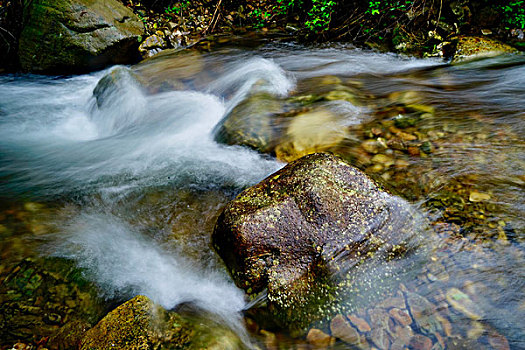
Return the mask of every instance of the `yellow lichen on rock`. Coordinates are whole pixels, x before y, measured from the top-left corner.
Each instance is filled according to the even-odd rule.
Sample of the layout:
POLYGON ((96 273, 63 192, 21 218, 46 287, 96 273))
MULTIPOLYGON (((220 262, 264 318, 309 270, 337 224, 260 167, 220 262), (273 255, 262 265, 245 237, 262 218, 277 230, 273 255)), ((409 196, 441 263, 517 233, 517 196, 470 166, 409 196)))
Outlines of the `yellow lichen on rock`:
POLYGON ((111 348, 124 349, 147 349, 154 348, 156 344, 168 343, 173 345, 180 346, 190 341, 193 333, 190 329, 184 326, 185 322, 173 313, 168 314, 166 310, 159 306, 154 304, 150 299, 144 296, 136 296, 136 297, 119 306, 108 314, 94 327, 87 332, 81 342, 80 349, 107 349, 111 348))
POLYGON ((493 57, 509 53, 517 53, 517 50, 510 46, 495 40, 484 37, 475 37, 461 36, 457 38, 456 51, 452 60, 452 64, 467 62, 483 58, 493 57))

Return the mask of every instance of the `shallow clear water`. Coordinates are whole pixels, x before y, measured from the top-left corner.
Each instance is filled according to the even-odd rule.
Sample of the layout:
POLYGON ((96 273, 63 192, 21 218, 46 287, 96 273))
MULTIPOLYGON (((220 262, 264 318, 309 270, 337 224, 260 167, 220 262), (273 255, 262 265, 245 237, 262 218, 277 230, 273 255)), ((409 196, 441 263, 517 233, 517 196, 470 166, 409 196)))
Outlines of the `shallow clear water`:
MULTIPOLYGON (((1 274, 5 273, 22 258, 40 255, 72 259, 99 288, 101 295, 120 301, 142 293, 169 309, 188 302, 219 317, 245 338, 241 312, 248 305, 242 292, 236 288, 209 243, 213 226, 222 206, 242 190, 284 166, 284 162, 242 146, 228 146, 214 141, 218 123, 255 92, 268 94, 276 102, 289 103, 288 114, 299 107, 289 99, 341 91, 349 92, 342 98, 315 99, 300 108, 328 111, 335 119, 328 134, 342 132, 343 140, 320 149, 336 153, 365 171, 391 191, 409 200, 437 226, 450 225, 438 234, 441 240, 428 239, 428 264, 410 266, 410 274, 385 273, 381 278, 390 278, 431 301, 436 307, 432 311, 452 324, 451 339, 466 339, 489 349, 497 338, 504 335, 512 348, 524 348, 525 284, 524 229, 525 139, 525 58, 519 56, 486 60, 451 67, 436 60, 422 60, 360 50, 342 45, 303 48, 292 43, 266 44, 255 49, 219 48, 213 51, 165 55, 136 66, 99 102, 92 93, 102 77, 120 67, 75 77, 0 76, 0 122, 1 274), (458 289, 476 303, 480 317, 475 319, 448 303, 446 296, 458 289), (369 152, 364 140, 388 144, 369 152), (403 147, 392 145, 401 138, 403 147)), ((377 281, 370 271, 358 294, 373 294, 377 281)), ((281 334, 273 340, 286 348, 305 343, 304 338, 291 339, 281 334)), ((294 119, 275 114, 274 127, 282 133, 294 119)), ((277 145, 289 142, 283 138, 276 140, 277 145)), ((278 146, 271 153, 279 155, 278 146)))

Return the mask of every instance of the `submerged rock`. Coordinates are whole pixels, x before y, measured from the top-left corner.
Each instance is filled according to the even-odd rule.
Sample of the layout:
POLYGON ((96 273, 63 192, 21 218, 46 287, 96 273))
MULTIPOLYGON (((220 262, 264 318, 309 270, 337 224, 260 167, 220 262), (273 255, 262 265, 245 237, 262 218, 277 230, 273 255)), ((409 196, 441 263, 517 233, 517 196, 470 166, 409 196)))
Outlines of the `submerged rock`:
POLYGON ((133 12, 116 0, 36 0, 27 3, 24 12, 24 16, 26 24, 21 34, 19 45, 19 56, 22 69, 27 71, 51 73, 56 72, 78 72, 94 70, 109 64, 129 63, 137 57, 138 37, 144 33, 144 25, 133 12))
POLYGON ((169 49, 161 52, 153 57, 144 60, 134 67, 135 72, 141 75, 151 84, 157 83, 161 81, 170 80, 168 81, 188 79, 203 73, 204 70, 211 70, 211 67, 207 66, 204 57, 196 50, 179 50, 169 49))
POLYGON ((469 201, 474 202, 478 202, 487 201, 491 199, 491 197, 489 194, 481 192, 475 191, 471 191, 469 197, 469 201))
POLYGON ((275 115, 282 112, 282 107, 280 102, 276 100, 272 94, 265 92, 254 92, 230 111, 217 126, 215 133, 215 140, 218 142, 231 145, 243 145, 257 150, 261 152, 268 152, 275 146, 273 143, 277 137, 274 129, 273 120, 275 115))
POLYGON ((335 342, 335 338, 334 338, 329 335, 318 329, 311 329, 306 336, 307 342, 316 347, 323 348, 330 346, 332 346, 335 342))
POLYGON ((166 49, 150 57, 145 59, 133 67, 133 72, 139 76, 141 82, 149 93, 155 93, 171 91, 192 90, 199 90, 204 89, 208 86, 209 80, 208 74, 214 74, 214 68, 206 64, 205 58, 196 50, 185 49, 185 50, 166 49))
POLYGON ((252 295, 267 291, 269 309, 280 323, 309 322, 319 317, 318 311, 329 296, 334 275, 351 274, 352 269, 368 259, 387 260, 401 256, 416 245, 414 238, 420 228, 420 219, 408 203, 383 191, 363 173, 337 157, 327 154, 311 154, 291 163, 283 169, 243 192, 233 201, 228 204, 219 218, 213 234, 213 242, 220 256, 224 259, 237 285, 252 295))
POLYGON ((410 347, 415 350, 431 350, 433 344, 431 339, 422 335, 415 335, 410 341, 410 347))
POLYGON ((137 88, 141 86, 138 75, 133 72, 127 67, 116 67, 99 81, 93 91, 93 94, 99 108, 112 105, 120 96, 123 92, 132 88, 132 87, 137 88))
POLYGON ((461 313, 474 320, 478 320, 482 318, 480 309, 470 298, 468 295, 456 288, 452 288, 447 291, 446 296, 447 300, 453 308, 461 313))
POLYGON ((361 336, 357 330, 352 326, 344 316, 339 315, 332 319, 330 325, 330 329, 333 336, 341 340, 346 343, 360 347, 366 346, 367 342, 365 338, 361 336))
POLYGON ((105 302, 97 297, 95 287, 81 277, 80 271, 73 269, 67 261, 58 259, 38 260, 26 259, 13 268, 0 285, 0 347, 20 341, 32 343, 47 339, 45 346, 50 349, 74 348, 85 330, 106 312, 105 302))
POLYGON ((308 154, 325 151, 335 146, 343 140, 347 136, 347 132, 336 115, 328 110, 318 109, 294 116, 280 144, 276 147, 275 152, 278 159, 289 162, 308 154))
MULTIPOLYGON (((265 85, 267 83, 262 80, 255 84, 251 92, 232 108, 218 125, 215 132, 215 140, 221 143, 246 146, 254 149, 260 152, 273 154, 281 161, 290 162, 308 154, 331 151, 335 150, 349 139, 349 126, 364 118, 357 115, 358 103, 354 101, 350 102, 351 93, 345 90, 335 90, 321 91, 326 89, 323 81, 312 80, 310 88, 316 84, 322 84, 316 94, 306 92, 283 99, 270 92, 265 85)), ((324 77, 328 82, 337 81, 338 77, 324 77)))
POLYGON ((368 332, 372 329, 371 328, 370 325, 367 323, 365 319, 358 317, 354 315, 348 315, 348 318, 354 327, 355 326, 361 333, 368 332))
POLYGON ((439 332, 443 332, 443 328, 438 317, 436 306, 423 296, 412 292, 406 292, 406 298, 409 309, 417 328, 423 333, 429 335, 439 332))

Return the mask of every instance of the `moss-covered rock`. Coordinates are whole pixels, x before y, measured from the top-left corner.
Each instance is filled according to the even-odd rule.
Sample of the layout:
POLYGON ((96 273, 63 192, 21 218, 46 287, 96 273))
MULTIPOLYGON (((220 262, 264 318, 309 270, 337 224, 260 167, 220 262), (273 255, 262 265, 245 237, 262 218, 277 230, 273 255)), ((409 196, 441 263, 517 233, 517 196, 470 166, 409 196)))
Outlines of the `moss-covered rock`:
POLYGON ((283 169, 243 192, 233 201, 228 204, 219 218, 213 234, 214 245, 228 267, 237 285, 252 295, 267 291, 269 309, 279 323, 311 322, 320 316, 314 313, 330 298, 334 276, 351 273, 355 267, 371 258, 387 260, 399 257, 416 246, 419 224, 419 217, 407 202, 382 190, 362 172, 336 157, 328 154, 311 154, 291 163, 283 169))
POLYGON ((126 349, 155 349, 161 344, 169 344, 171 348, 179 348, 190 342, 193 335, 193 331, 187 322, 175 313, 169 313, 161 307, 155 304, 148 298, 144 296, 137 296, 116 308, 108 314, 94 327, 87 332, 82 340, 80 349, 107 349, 111 348, 126 349))
POLYGON ((493 57, 510 53, 517 53, 517 50, 510 46, 495 40, 484 37, 477 37, 461 36, 456 39, 457 43, 455 52, 451 64, 459 63, 471 61, 483 58, 493 57))
POLYGON ((59 72, 79 72, 92 70, 100 68, 107 64, 128 63, 137 58, 138 37, 144 33, 143 24, 133 12, 115 0, 35 0, 33 1, 24 1, 24 21, 25 25, 19 40, 19 56, 22 69, 27 71, 48 73, 59 72))
POLYGON ((242 343, 238 337, 226 327, 215 323, 202 317, 188 317, 172 311, 168 311, 145 296, 139 295, 121 305, 109 313, 94 327, 85 333, 79 348, 83 350, 108 349, 112 348, 121 349, 209 349, 238 349, 243 348, 242 343))

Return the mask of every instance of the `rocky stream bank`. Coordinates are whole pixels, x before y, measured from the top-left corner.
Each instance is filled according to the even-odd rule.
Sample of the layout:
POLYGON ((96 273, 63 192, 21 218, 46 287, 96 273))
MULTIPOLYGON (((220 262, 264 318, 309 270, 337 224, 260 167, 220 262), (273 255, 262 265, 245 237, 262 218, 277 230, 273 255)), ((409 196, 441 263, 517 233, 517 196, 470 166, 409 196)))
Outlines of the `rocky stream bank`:
POLYGON ((110 64, 133 63, 167 49, 183 49, 214 36, 232 36, 249 33, 257 33, 270 39, 275 38, 313 43, 331 40, 346 40, 365 47, 419 56, 431 57, 436 56, 457 62, 468 57, 480 57, 512 52, 523 48, 525 38, 519 20, 524 14, 510 6, 517 12, 498 17, 505 5, 462 1, 421 4, 417 1, 395 6, 378 2, 373 9, 359 2, 353 4, 353 14, 345 18, 349 5, 345 3, 330 5, 333 12, 325 28, 311 28, 305 16, 312 16, 311 12, 306 13, 304 9, 280 2, 264 1, 248 1, 244 2, 207 0, 192 2, 145 1, 141 2, 112 0, 102 3, 77 0, 45 1, 47 0, 29 1, 4 1, 0 3, 0 24, 3 49, 2 69, 41 73, 67 74, 95 70, 110 64), (390 16, 375 16, 380 11, 392 12, 390 16), (441 17, 436 21, 438 7, 441 17))

